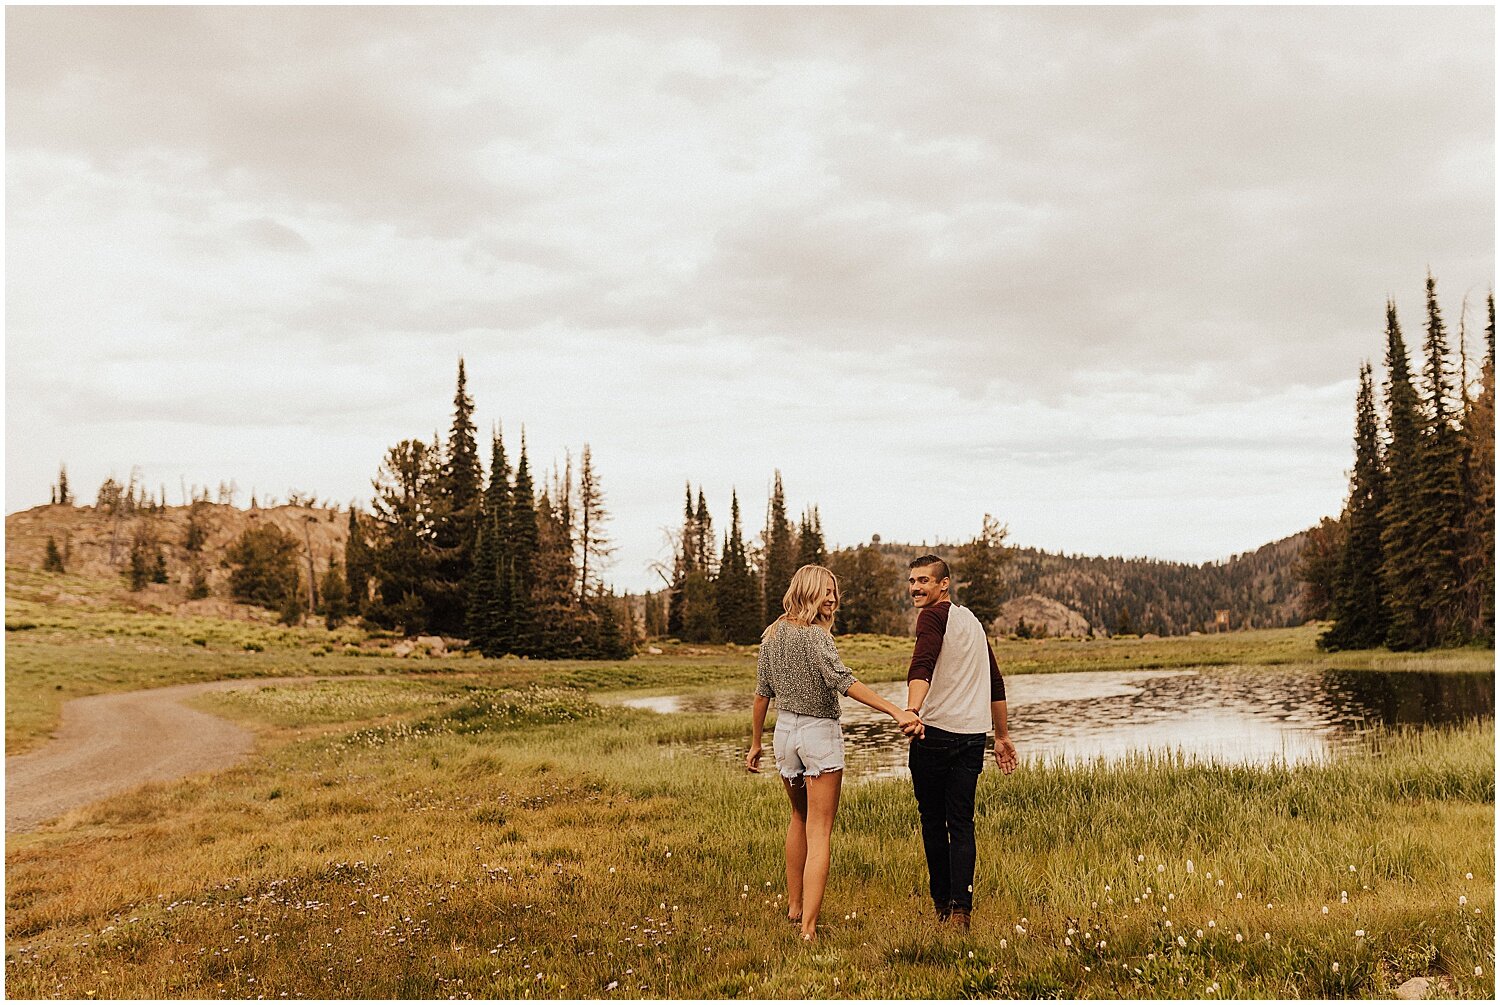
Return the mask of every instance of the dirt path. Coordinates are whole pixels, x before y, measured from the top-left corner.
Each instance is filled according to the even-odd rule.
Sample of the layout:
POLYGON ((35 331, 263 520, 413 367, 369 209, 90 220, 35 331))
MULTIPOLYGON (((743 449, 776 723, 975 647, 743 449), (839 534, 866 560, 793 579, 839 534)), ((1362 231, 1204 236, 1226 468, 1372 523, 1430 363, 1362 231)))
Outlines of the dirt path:
POLYGON ((227 720, 184 706, 183 699, 208 692, 312 682, 323 677, 236 679, 115 694, 89 696, 67 702, 62 709, 60 726, 51 740, 37 750, 5 759, 6 833, 26 832, 65 812, 151 781, 171 780, 199 772, 218 770, 237 764, 253 750, 254 733, 227 720))

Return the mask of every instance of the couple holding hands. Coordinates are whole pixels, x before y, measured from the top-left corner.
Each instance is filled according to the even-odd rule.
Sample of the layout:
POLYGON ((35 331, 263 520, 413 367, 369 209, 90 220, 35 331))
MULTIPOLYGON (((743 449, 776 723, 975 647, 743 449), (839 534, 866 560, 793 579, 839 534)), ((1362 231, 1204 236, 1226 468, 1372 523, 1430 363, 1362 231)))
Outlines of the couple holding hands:
POLYGON ((821 566, 805 565, 795 573, 782 601, 786 612, 764 631, 760 648, 747 770, 760 772, 764 723, 772 699, 777 703, 774 756, 792 810, 785 847, 789 918, 800 923, 803 940, 812 941, 827 882, 831 832, 839 801, 844 765, 839 699, 843 694, 891 716, 911 741, 909 765, 920 818, 932 899, 939 919, 968 928, 972 909, 975 847, 973 816, 977 780, 983 766, 988 730, 995 731, 994 758, 1004 775, 1014 771, 1018 756, 1008 736, 1004 685, 983 625, 969 610, 951 602, 949 566, 934 554, 910 562, 907 588, 918 613, 915 646, 908 674, 908 699, 903 710, 875 693, 843 666, 830 632, 840 602, 836 576, 821 566))

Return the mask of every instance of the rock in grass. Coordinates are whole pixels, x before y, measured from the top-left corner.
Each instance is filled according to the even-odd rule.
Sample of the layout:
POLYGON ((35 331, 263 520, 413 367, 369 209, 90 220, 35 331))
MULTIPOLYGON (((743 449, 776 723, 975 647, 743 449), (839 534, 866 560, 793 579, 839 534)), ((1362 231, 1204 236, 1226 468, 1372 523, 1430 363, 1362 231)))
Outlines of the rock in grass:
POLYGON ((1400 985, 1395 992, 1395 998, 1409 1000, 1420 1000, 1428 997, 1432 983, 1430 979, 1425 977, 1413 977, 1400 985))

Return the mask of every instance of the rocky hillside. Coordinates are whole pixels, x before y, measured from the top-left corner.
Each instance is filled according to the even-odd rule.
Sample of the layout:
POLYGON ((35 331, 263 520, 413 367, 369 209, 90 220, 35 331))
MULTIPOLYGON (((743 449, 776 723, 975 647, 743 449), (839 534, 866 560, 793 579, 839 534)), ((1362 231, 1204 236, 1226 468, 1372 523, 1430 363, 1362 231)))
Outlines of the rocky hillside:
MULTIPOLYGON (((1294 571, 1307 535, 1302 532, 1219 562, 1197 565, 1143 558, 1077 556, 1026 548, 1013 548, 1005 572, 1008 602, 1032 596, 1055 601, 1082 618, 1094 634, 1113 634, 1121 629, 1138 634, 1178 635, 1213 630, 1216 610, 1228 610, 1230 629, 1294 626, 1302 623, 1300 608, 1301 585, 1294 571)), ((940 544, 909 545, 885 542, 875 545, 887 564, 887 578, 897 585, 905 578, 905 562, 923 553, 953 554, 957 548, 940 544)), ((902 609, 904 590, 893 589, 891 620, 910 619, 909 603, 902 609)), ((1072 634, 1078 623, 1064 616, 1072 634)))
MULTIPOLYGON (((90 506, 46 505, 6 516, 6 565, 40 570, 44 561, 47 540, 50 536, 64 554, 67 572, 98 578, 120 576, 125 570, 133 537, 138 529, 149 529, 162 546, 171 585, 185 589, 190 577, 190 552, 185 548, 189 507, 165 507, 159 510, 139 510, 129 515, 112 514, 90 506)), ((275 524, 309 546, 320 576, 332 556, 341 560, 347 533, 347 510, 286 506, 245 510, 222 504, 203 504, 207 514, 208 536, 202 552, 204 569, 213 593, 223 595, 228 571, 220 566, 226 549, 245 530, 259 524, 275 524)))

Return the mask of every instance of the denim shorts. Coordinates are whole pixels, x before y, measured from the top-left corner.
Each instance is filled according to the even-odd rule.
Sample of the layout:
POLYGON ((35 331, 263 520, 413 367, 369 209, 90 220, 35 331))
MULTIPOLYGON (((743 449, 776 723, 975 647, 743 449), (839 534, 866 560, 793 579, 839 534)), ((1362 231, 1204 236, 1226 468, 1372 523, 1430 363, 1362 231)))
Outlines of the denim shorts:
POLYGON ((777 766, 783 778, 792 779, 802 776, 816 777, 827 771, 844 770, 844 744, 839 720, 813 716, 787 711, 778 711, 774 735, 774 749, 777 766))

